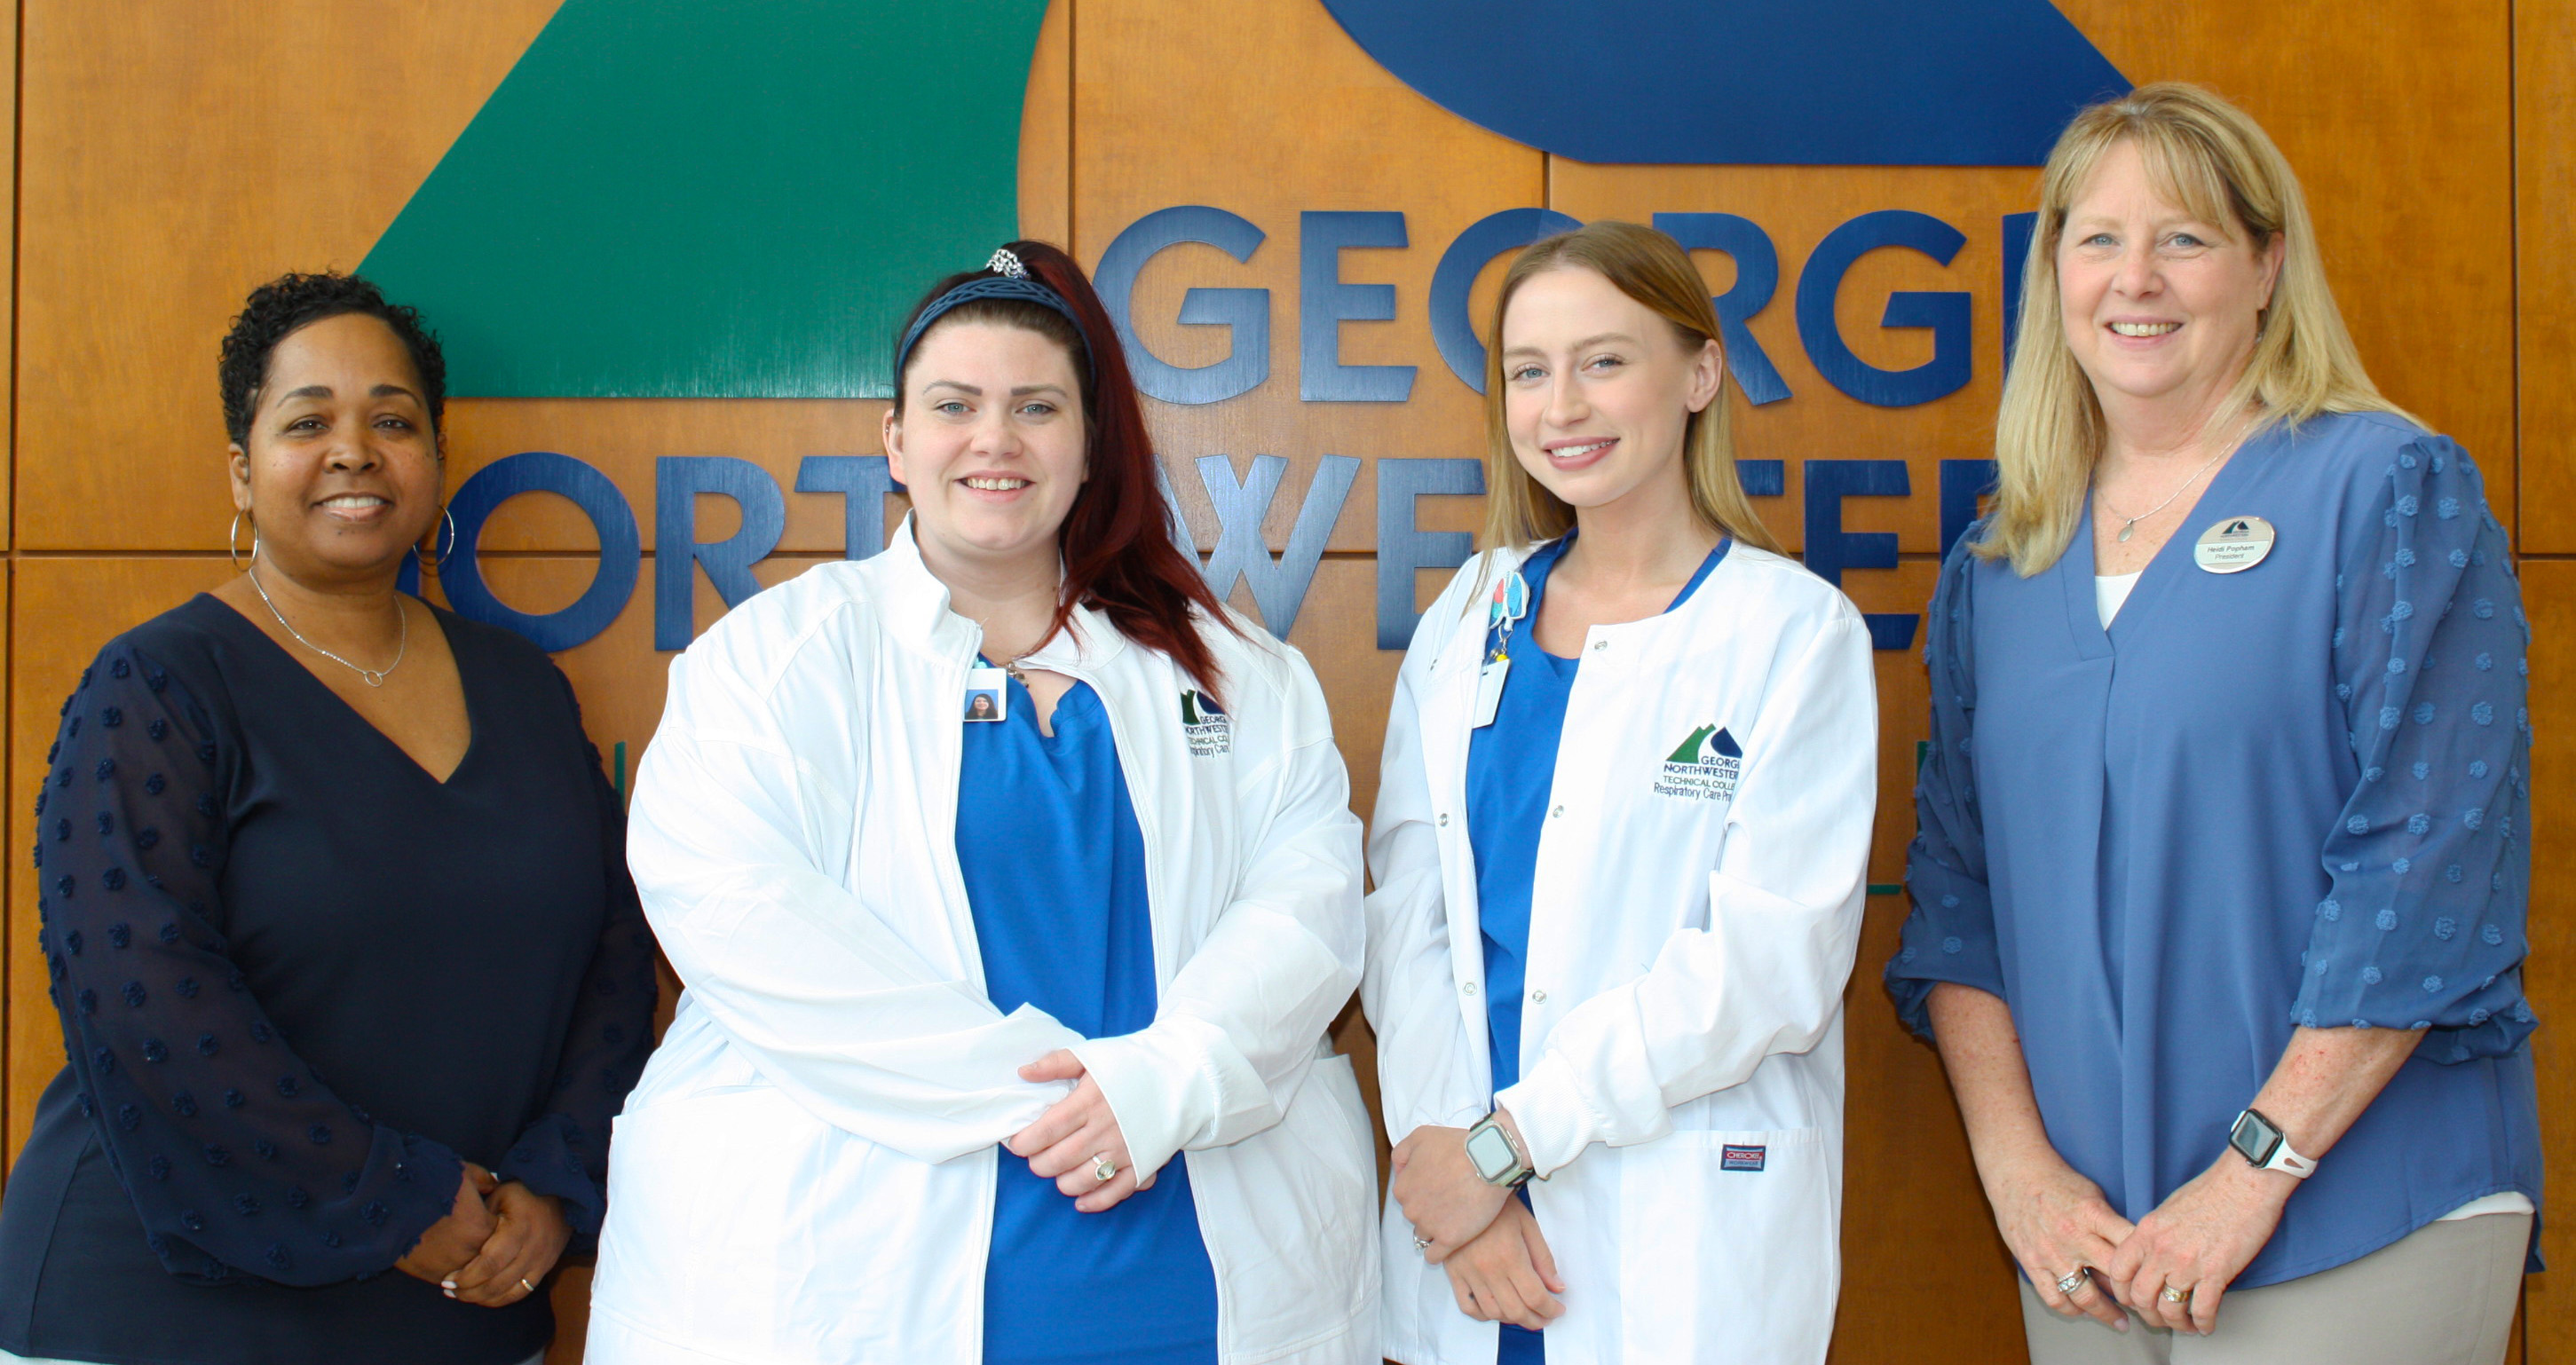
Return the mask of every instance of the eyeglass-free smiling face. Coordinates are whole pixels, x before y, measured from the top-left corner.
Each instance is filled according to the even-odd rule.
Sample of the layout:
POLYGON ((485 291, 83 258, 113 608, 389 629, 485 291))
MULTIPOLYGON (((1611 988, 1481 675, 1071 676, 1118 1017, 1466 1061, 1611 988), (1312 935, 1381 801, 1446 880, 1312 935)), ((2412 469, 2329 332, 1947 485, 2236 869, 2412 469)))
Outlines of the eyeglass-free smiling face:
POLYGON ((247 445, 229 448, 234 505, 256 524, 263 555, 299 581, 326 581, 379 574, 425 536, 441 509, 442 458, 410 354, 391 328, 374 316, 352 313, 316 320, 277 342, 253 410, 247 445))
POLYGON ((1530 276, 1514 293, 1501 326, 1506 424, 1515 454, 1524 468, 1554 495, 1580 510, 1608 507, 1634 497, 1688 499, 1681 449, 1690 417, 1717 399, 1724 377, 1719 348, 1714 342, 1687 343, 1670 322, 1590 268, 1569 265, 1530 276))
POLYGON ((916 346, 908 366, 902 417, 889 411, 883 427, 891 474, 908 487, 924 554, 996 566, 1055 551, 1055 538, 1087 476, 1087 424, 1081 401, 1076 359, 1054 340, 1020 327, 980 321, 937 324, 916 346))
POLYGON ((2070 208, 2056 256, 2064 334, 2072 352, 2115 424, 2128 414, 2213 412, 2250 357, 2284 254, 2280 237, 2259 248, 2237 223, 2204 221, 2158 184, 2136 142, 2124 140, 2108 149, 2070 208))

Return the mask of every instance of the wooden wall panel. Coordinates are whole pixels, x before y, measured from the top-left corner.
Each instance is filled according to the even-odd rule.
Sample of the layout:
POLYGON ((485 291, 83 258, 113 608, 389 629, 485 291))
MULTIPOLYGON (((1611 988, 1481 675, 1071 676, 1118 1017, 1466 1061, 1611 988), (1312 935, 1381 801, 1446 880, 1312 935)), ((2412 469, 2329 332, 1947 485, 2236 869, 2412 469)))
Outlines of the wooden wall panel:
POLYGON ((2576 553, 2576 0, 2516 0, 2514 43, 2518 292, 2516 360, 2524 463, 2519 542, 2526 552, 2576 553))
POLYGON ((1214 526, 1188 462, 1206 454, 1286 456, 1294 467, 1268 525, 1274 550, 1282 544, 1311 470, 1323 453, 1367 461, 1335 527, 1333 549, 1366 551, 1374 545, 1375 458, 1481 455, 1481 398, 1444 368, 1431 341, 1423 302, 1441 251, 1458 232, 1495 210, 1543 204, 1542 155, 1459 120, 1416 94, 1357 48, 1320 4, 1190 5, 1161 0, 1079 0, 1075 7, 1073 230, 1078 257, 1094 266, 1116 233, 1147 212, 1194 203, 1239 213, 1268 235, 1247 264, 1207 246, 1183 245, 1161 254, 1141 274, 1132 311, 1143 344, 1171 364, 1208 364, 1225 354, 1221 328, 1183 328, 1174 321, 1187 286, 1268 288, 1270 292, 1269 380, 1248 395, 1212 406, 1148 405, 1164 458, 1203 537, 1214 526), (1340 363, 1416 365, 1408 403, 1300 402, 1299 213, 1305 210, 1402 210, 1410 239, 1406 249, 1343 252, 1342 279, 1396 285, 1396 320, 1340 326, 1340 363))
POLYGON ((556 8, 558 0, 473 0, 437 5, 351 5, 342 0, 276 0, 258 5, 192 5, 140 0, 25 0, 21 206, 18 482, 24 493, 21 544, 42 549, 218 549, 225 524, 218 463, 225 444, 213 375, 218 341, 249 288, 288 269, 353 268, 556 8), (164 497, 133 498, 142 486, 169 490, 164 497), (206 471, 172 480, 173 463, 206 471))

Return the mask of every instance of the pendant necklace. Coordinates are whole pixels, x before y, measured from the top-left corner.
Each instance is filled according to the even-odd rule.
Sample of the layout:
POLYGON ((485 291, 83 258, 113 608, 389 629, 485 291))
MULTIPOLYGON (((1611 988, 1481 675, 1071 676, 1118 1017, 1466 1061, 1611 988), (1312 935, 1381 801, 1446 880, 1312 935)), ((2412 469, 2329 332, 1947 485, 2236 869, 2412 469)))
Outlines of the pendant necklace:
POLYGON ((408 613, 401 609, 398 596, 396 602, 400 632, 396 659, 383 670, 371 670, 355 664, 338 654, 315 644, 299 633, 283 615, 262 585, 254 568, 246 572, 258 594, 280 626, 301 645, 358 673, 368 686, 381 688, 387 675, 399 667, 407 651, 408 613))
POLYGON ((2152 517, 2168 506, 2235 448, 2235 443, 2230 443, 2179 486, 2168 497, 2146 512, 2131 516, 2121 513, 2108 500, 2107 495, 2097 490, 2095 496, 2112 515, 2123 518, 2124 524, 2116 536, 2117 542, 2126 543, 2131 539, 2136 525, 2142 520, 2152 517))

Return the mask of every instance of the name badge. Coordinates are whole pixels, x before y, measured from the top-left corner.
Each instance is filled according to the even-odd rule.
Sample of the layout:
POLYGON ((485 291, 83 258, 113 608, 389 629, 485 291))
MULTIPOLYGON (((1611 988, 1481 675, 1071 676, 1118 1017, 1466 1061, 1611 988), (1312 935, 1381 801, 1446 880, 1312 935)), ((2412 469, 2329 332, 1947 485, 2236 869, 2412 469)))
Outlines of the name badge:
POLYGON ((2275 528, 2260 516, 2233 516, 2222 520, 2201 533, 2194 546, 2194 560, 2203 571, 2219 574, 2232 574, 2254 567, 2269 555, 2276 538, 2275 528))
POLYGON ((963 707, 963 719, 968 722, 998 722, 1006 719, 1008 699, 1008 675, 1005 669, 991 667, 969 668, 963 707))
POLYGON ((1479 673, 1471 728, 1484 728, 1490 726, 1495 719, 1510 665, 1509 657, 1496 657, 1482 665, 1479 673))

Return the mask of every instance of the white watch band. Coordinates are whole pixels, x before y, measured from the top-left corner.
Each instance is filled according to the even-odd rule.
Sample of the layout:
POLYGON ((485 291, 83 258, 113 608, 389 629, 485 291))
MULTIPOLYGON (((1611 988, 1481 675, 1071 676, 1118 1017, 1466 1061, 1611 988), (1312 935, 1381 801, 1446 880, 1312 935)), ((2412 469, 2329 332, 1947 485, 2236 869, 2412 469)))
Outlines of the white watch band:
POLYGON ((2287 1173, 2300 1180, 2305 1180, 2316 1171, 2316 1161, 2295 1152, 2284 1134, 2272 1156, 2260 1169, 2287 1173))

